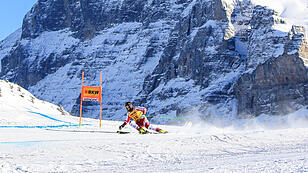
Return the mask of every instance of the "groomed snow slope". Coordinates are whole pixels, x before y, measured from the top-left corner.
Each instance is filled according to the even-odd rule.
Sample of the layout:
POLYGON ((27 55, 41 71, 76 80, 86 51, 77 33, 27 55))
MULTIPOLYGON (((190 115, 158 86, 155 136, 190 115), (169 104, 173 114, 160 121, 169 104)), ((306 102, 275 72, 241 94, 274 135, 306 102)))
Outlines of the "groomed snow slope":
POLYGON ((114 133, 122 122, 118 121, 102 121, 102 128, 98 127, 99 121, 95 119, 82 119, 83 126, 78 127, 78 117, 69 116, 65 111, 59 111, 59 107, 35 98, 29 93, 16 85, 0 80, 1 95, 0 100, 0 172, 285 172, 308 172, 308 130, 307 111, 303 110, 283 118, 272 118, 264 116, 258 119, 250 120, 232 120, 228 126, 218 128, 208 123, 188 123, 184 126, 159 126, 171 132, 167 134, 152 134, 140 135, 128 126, 125 130, 132 132, 129 134, 120 134, 114 133))

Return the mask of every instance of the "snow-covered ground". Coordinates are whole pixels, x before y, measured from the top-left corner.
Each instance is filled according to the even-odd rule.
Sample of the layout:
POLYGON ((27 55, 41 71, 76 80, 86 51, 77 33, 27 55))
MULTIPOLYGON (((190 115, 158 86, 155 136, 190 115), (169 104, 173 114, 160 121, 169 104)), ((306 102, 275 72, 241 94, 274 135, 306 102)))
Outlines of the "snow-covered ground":
POLYGON ((99 120, 82 118, 82 127, 78 127, 79 118, 71 116, 58 106, 39 100, 25 90, 14 84, 0 80, 0 172, 126 172, 308 172, 308 114, 306 110, 301 110, 294 114, 288 116, 271 118, 266 116, 252 120, 236 120, 225 122, 225 126, 218 127, 217 122, 207 123, 198 123, 190 122, 182 126, 156 125, 170 132, 166 134, 153 134, 139 135, 133 128, 125 127, 126 132, 130 130, 131 134, 119 134, 115 133, 122 122, 118 121, 102 121, 102 127, 99 129, 99 120))

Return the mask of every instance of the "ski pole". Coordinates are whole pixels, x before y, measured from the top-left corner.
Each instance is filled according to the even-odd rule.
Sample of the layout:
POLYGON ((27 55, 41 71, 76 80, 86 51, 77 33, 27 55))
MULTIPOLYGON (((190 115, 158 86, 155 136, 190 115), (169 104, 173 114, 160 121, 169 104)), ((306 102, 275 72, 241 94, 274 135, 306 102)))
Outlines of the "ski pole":
POLYGON ((169 117, 155 116, 152 116, 150 115, 145 117, 153 117, 158 118, 169 119, 178 120, 182 120, 186 121, 188 119, 183 118, 179 118, 169 117))

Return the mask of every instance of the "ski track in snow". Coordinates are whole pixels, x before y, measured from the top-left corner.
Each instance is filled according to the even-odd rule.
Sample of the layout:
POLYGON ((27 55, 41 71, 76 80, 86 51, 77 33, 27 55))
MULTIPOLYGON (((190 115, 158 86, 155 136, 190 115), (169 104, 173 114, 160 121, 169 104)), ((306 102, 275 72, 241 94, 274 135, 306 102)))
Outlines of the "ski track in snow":
POLYGON ((36 128, 30 129, 15 129, 0 128, 0 169, 4 172, 209 172, 308 172, 308 129, 292 129, 257 131, 246 131, 215 133, 211 132, 209 133, 181 132, 181 129, 186 127, 172 126, 162 126, 171 132, 168 134, 158 134, 140 135, 136 133, 126 134, 116 134, 115 132, 118 126, 121 122, 111 121, 103 121, 102 128, 94 127, 98 125, 97 120, 86 120, 93 125, 77 128, 40 129, 36 128))

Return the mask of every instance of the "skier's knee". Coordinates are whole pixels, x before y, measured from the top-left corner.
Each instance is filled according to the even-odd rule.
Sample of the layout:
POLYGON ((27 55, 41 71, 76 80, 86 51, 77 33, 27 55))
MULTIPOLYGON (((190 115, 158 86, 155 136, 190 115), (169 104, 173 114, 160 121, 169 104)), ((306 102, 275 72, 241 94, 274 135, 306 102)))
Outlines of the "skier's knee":
POLYGON ((145 127, 148 128, 149 128, 150 124, 147 122, 146 124, 145 122, 145 127))

